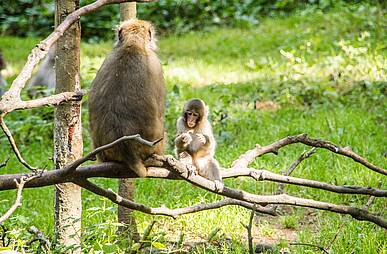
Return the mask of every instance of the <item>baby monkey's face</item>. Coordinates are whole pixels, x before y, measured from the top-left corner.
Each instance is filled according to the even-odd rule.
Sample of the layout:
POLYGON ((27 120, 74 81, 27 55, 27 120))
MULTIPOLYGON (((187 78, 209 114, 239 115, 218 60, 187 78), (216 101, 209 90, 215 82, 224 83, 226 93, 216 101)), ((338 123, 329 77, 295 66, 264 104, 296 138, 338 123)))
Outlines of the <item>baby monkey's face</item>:
POLYGON ((190 128, 194 128, 196 125, 199 119, 199 113, 194 111, 195 110, 187 110, 185 113, 185 117, 187 126, 190 128))

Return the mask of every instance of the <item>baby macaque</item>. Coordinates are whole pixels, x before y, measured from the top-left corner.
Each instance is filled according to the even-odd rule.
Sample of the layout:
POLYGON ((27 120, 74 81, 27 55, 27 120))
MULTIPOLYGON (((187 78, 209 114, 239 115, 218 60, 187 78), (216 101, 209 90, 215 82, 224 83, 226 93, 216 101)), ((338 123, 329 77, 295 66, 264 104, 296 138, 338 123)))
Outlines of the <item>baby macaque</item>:
POLYGON ((193 165, 197 168, 198 174, 210 180, 215 181, 217 190, 223 188, 222 178, 221 177, 219 164, 214 157, 215 153, 216 143, 211 125, 208 119, 208 108, 202 100, 198 99, 192 99, 185 103, 183 112, 177 121, 177 132, 175 140, 176 153, 179 159, 182 163, 193 165))

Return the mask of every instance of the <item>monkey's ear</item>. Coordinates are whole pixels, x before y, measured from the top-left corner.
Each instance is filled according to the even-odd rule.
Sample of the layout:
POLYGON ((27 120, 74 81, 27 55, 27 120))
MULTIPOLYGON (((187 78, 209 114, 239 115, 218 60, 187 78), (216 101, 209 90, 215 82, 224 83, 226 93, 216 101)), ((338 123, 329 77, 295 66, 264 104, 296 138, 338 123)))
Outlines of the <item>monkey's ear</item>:
POLYGON ((153 37, 153 33, 152 29, 149 29, 148 31, 149 41, 152 41, 153 37))
POLYGON ((122 42, 122 29, 120 28, 119 27, 117 35, 118 37, 118 41, 122 42))

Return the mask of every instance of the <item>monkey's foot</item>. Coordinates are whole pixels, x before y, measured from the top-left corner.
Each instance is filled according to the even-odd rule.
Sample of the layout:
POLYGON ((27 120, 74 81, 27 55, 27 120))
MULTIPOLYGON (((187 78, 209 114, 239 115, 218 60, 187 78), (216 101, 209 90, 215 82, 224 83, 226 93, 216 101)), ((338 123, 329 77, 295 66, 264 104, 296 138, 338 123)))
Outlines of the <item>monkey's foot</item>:
POLYGON ((215 191, 218 192, 222 192, 224 188, 224 183, 222 181, 218 180, 214 180, 215 187, 215 191))
POLYGON ((144 165, 147 167, 153 166, 158 167, 162 167, 163 165, 163 163, 159 160, 158 160, 153 156, 152 156, 148 158, 144 161, 144 165))
POLYGON ((198 171, 196 167, 192 165, 186 164, 186 166, 188 173, 188 177, 196 175, 198 175, 198 171))

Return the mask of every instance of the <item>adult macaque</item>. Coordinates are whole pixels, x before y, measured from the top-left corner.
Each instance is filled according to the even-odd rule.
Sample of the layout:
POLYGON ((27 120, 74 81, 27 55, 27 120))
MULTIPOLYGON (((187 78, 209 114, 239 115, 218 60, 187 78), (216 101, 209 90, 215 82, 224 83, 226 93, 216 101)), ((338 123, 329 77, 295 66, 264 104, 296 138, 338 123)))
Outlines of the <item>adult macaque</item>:
POLYGON ((6 88, 7 84, 5 80, 2 76, 1 71, 2 70, 6 68, 6 64, 2 54, 0 51, 0 96, 2 96, 5 91, 5 86, 6 88))
POLYGON ((197 169, 199 174, 200 175, 210 180, 215 181, 216 186, 219 190, 223 185, 220 173, 220 165, 214 157, 215 153, 216 144, 211 125, 208 120, 208 108, 202 100, 198 99, 191 99, 185 104, 182 116, 177 119, 177 132, 175 140, 176 152, 178 157, 181 162, 194 165, 197 169))
POLYGON ((55 87, 56 83, 55 64, 55 51, 56 47, 54 44, 50 49, 47 55, 44 59, 38 70, 34 76, 33 76, 28 85, 28 89, 27 89, 29 97, 34 97, 39 94, 46 95, 50 93, 46 90, 50 90, 52 91, 55 87))
MULTIPOLYGON (((142 138, 152 141, 163 138, 164 134, 165 85, 161 65, 155 52, 157 48, 154 28, 149 22, 135 19, 122 22, 118 29, 118 40, 114 48, 104 61, 93 82, 89 97, 89 118, 91 135, 94 147, 102 146, 126 135, 140 134, 142 138)), ((127 141, 103 152, 98 155, 98 159, 103 162, 114 161, 124 163, 140 177, 147 176, 147 171, 143 162, 153 154, 162 154, 164 149, 164 142, 160 142, 153 147, 146 146, 134 141, 127 141)))

